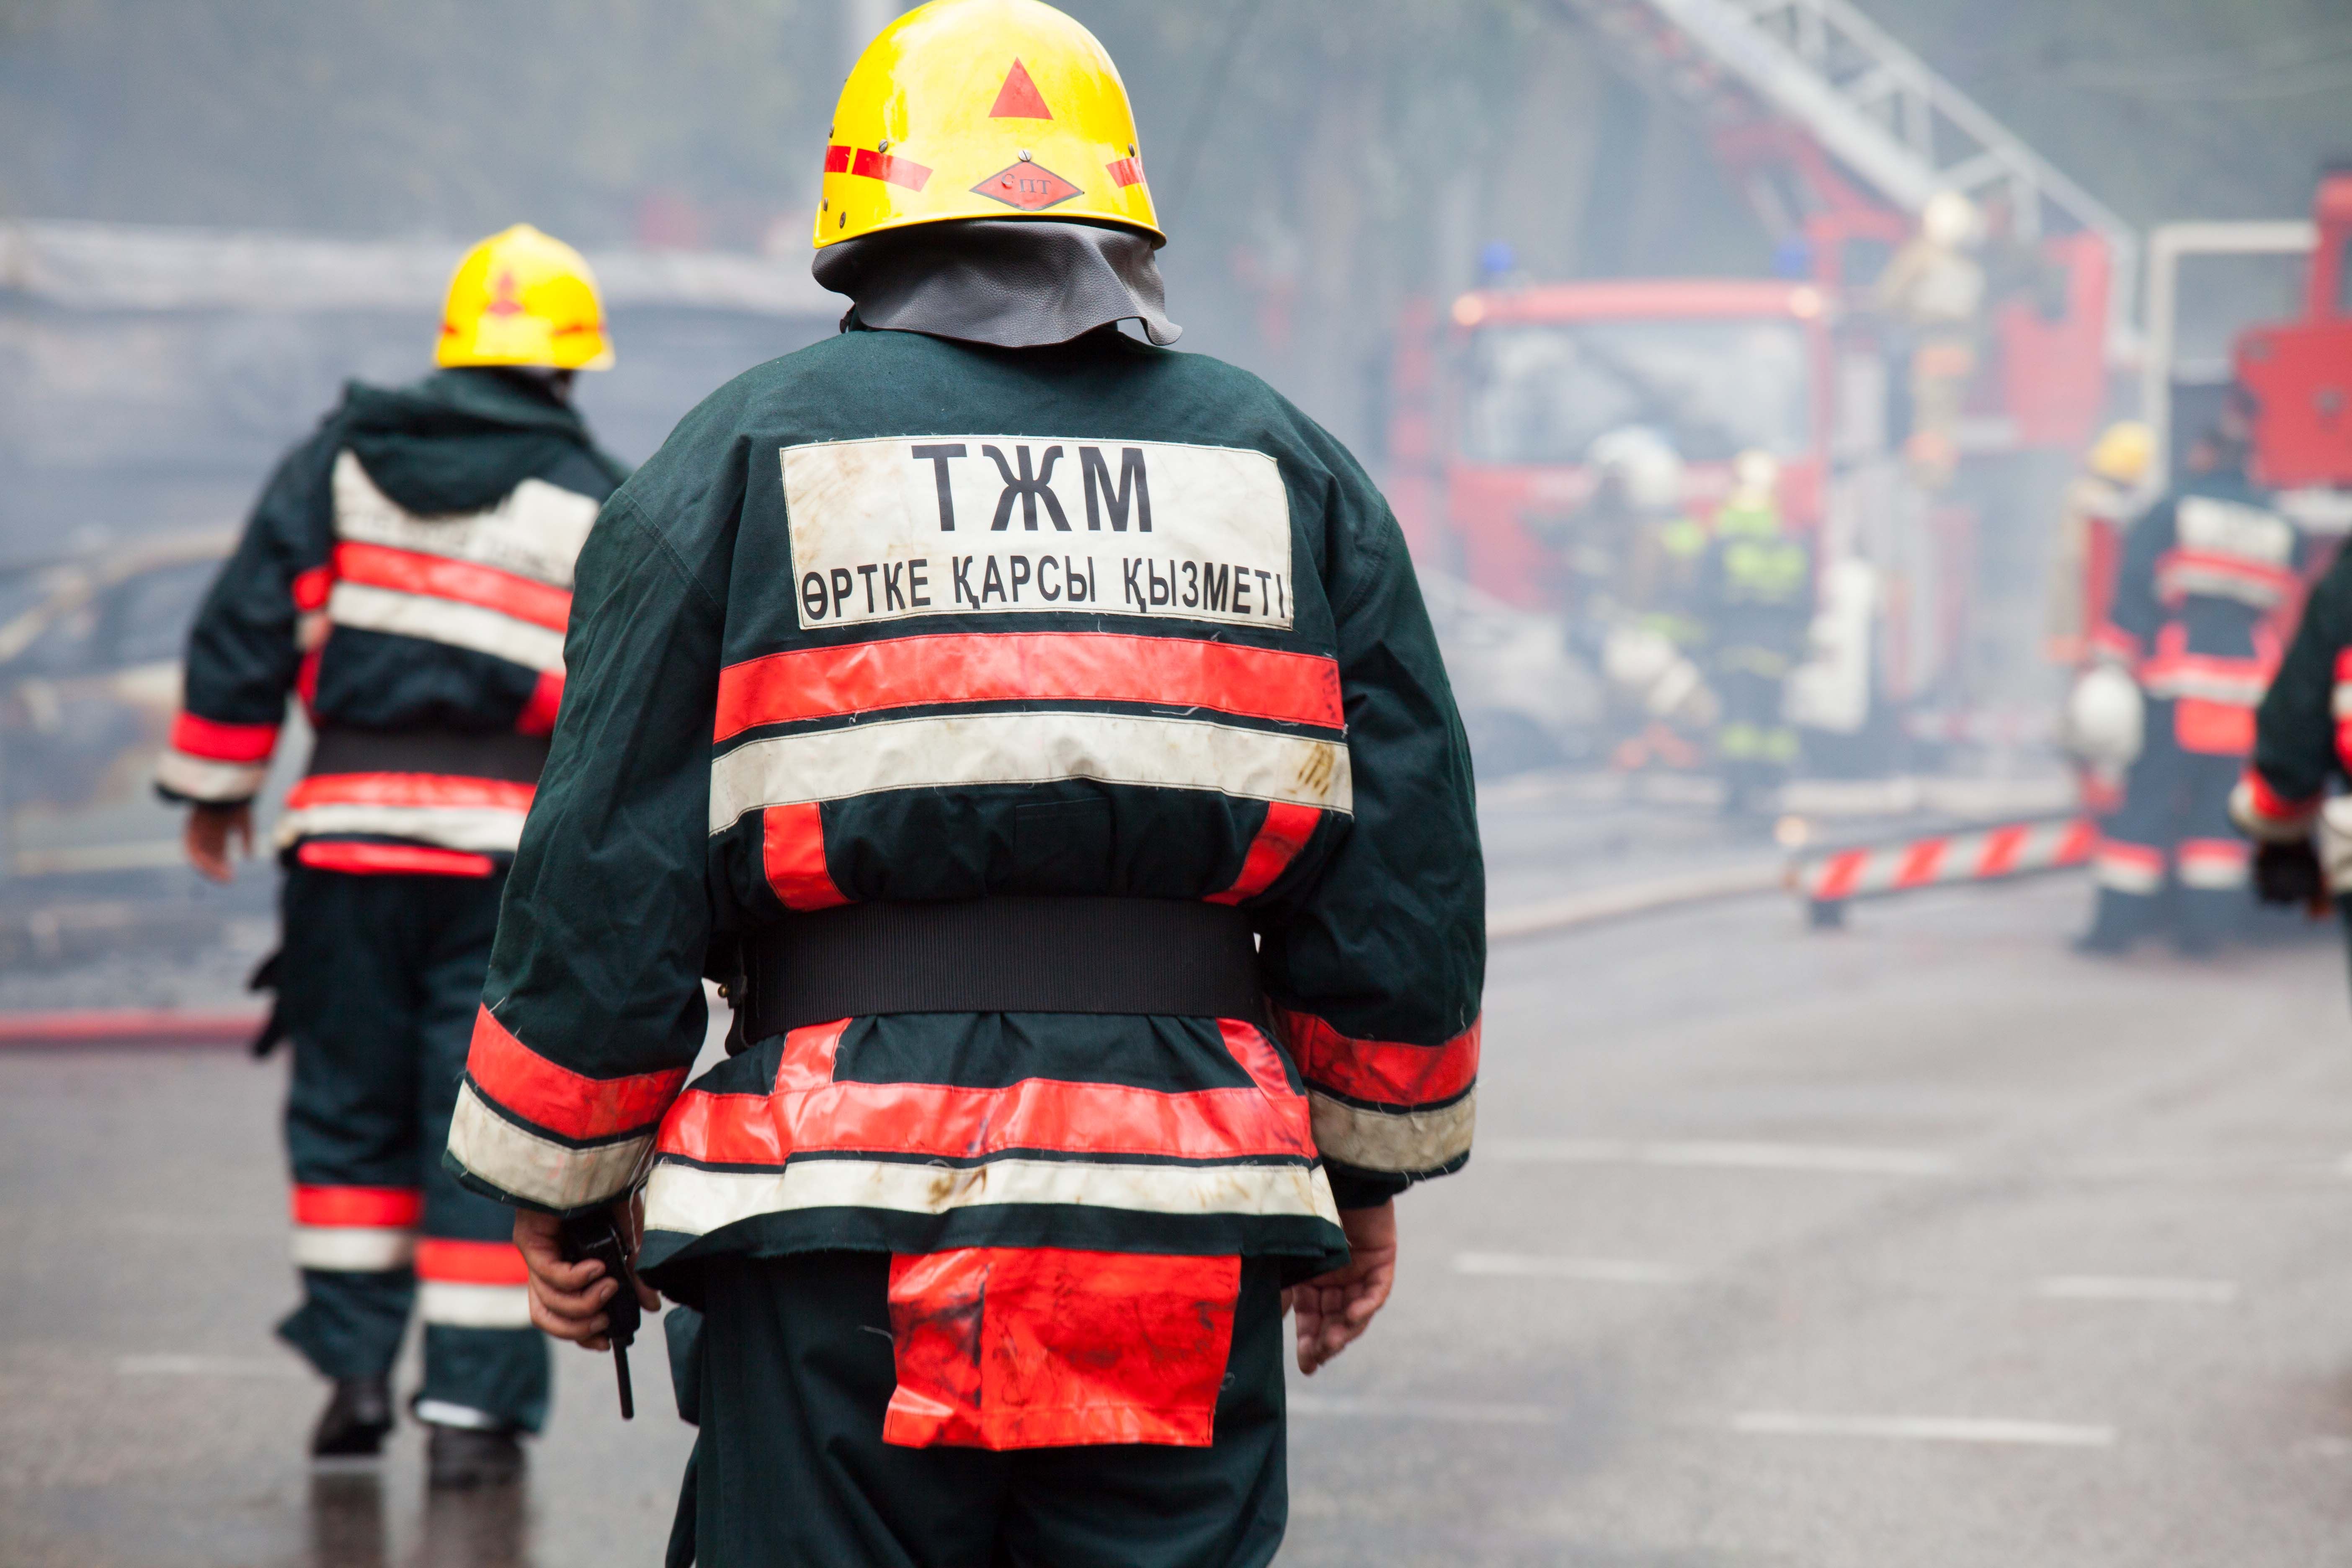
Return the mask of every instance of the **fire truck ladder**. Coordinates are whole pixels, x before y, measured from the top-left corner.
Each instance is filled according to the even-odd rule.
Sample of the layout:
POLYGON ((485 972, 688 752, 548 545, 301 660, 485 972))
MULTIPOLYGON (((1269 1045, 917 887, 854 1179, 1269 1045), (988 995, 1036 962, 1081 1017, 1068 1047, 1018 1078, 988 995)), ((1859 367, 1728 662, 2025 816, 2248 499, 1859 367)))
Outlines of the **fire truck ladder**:
POLYGON ((1696 110, 1711 130, 1729 130, 1780 119, 1792 122, 1884 200, 1914 214, 1937 191, 1956 190, 1979 196, 2004 190, 2021 238, 2084 229, 2097 233, 2107 246, 2112 268, 2106 339, 2110 361, 2127 361, 2133 350, 2138 241, 2127 225, 1846 0, 1550 0, 1608 41, 1640 80, 1696 110))

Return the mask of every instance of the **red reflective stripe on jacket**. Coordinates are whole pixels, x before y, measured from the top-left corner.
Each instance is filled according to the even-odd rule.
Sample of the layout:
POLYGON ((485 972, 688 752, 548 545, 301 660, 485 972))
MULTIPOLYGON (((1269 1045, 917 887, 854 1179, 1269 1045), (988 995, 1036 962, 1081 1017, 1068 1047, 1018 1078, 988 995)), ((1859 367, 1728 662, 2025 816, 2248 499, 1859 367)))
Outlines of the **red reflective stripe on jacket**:
POLYGON ((1291 1079, 1279 1054, 1265 1033, 1254 1024, 1239 1019, 1219 1019, 1220 1037, 1232 1057, 1245 1069, 1262 1092, 1284 1100, 1297 1098, 1291 1084, 1291 1079))
POLYGON ((1264 892, 1284 871, 1306 846, 1322 817, 1318 808, 1290 803, 1270 803, 1265 819, 1248 848, 1242 871, 1229 889, 1210 896, 1208 901, 1231 904, 1264 892))
MULTIPOLYGON (((2301 819, 2310 809, 2316 796, 2298 802, 2289 802, 2273 788, 2257 768, 2249 766, 2242 776, 2248 792, 2248 800, 2255 815, 2271 821, 2291 822, 2301 819)), ((2346 656, 2339 654, 2339 661, 2346 656)))
POLYGON ((772 890, 788 910, 809 910, 835 907, 849 901, 831 879, 825 858, 820 805, 811 802, 766 807, 763 816, 763 869, 772 890))
POLYGON ((169 742, 172 750, 207 761, 247 764, 265 763, 273 751, 280 729, 277 724, 232 724, 207 720, 184 711, 175 717, 169 742))
POLYGON ((559 715, 565 685, 565 671, 558 668, 541 672, 516 722, 516 731, 528 735, 547 735, 551 733, 559 715))
POLYGON ((335 546, 334 569, 339 581, 446 599, 487 608, 554 631, 567 628, 572 596, 569 591, 477 563, 362 542, 344 542, 335 546))
POLYGON ((2185 697, 2176 700, 2174 717, 2175 739, 2184 751, 2198 754, 2219 756, 2243 756, 2251 754, 2256 739, 2256 714, 2253 707, 2203 699, 2185 697))
POLYGON ((778 653, 741 663, 721 671, 714 739, 722 742, 752 727, 916 705, 1030 700, 1118 701, 1197 709, 1343 730, 1344 715, 1337 662, 1326 657, 1194 639, 1086 632, 971 634, 913 637, 778 653))
POLYGON ((291 1190, 291 1218, 295 1224, 306 1226, 413 1228, 419 1223, 423 1210, 423 1193, 417 1188, 300 1185, 291 1190))
POLYGON ((993 1089, 927 1083, 832 1082, 830 1059, 843 1025, 792 1031, 772 1093, 760 1096, 688 1090, 671 1109, 658 1138, 661 1152, 707 1163, 779 1166, 797 1152, 865 1152, 910 1153, 940 1158, 980 1158, 1017 1150, 1213 1160, 1251 1156, 1313 1156, 1307 1102, 1280 1083, 1270 1089, 1262 1076, 1272 1053, 1257 1063, 1235 1052, 1256 1081, 1255 1087, 1170 1092, 1118 1085, 1033 1079, 993 1089), (822 1065, 806 1058, 821 1051, 822 1065))
POLYGON ((306 715, 315 717, 317 686, 324 648, 323 643, 303 654, 299 664, 296 682, 296 692, 306 715))
POLYGON ((510 1242, 492 1242, 425 1237, 418 1240, 413 1265, 418 1279, 479 1285, 516 1286, 528 1284, 528 1269, 520 1251, 510 1242))
POLYGON ((1312 1084, 1354 1099, 1379 1104, 1410 1106, 1444 1101, 1463 1093, 1475 1082, 1482 1020, 1438 1047, 1358 1039, 1344 1036, 1321 1018, 1301 1012, 1279 1011, 1276 1020, 1302 1077, 1312 1084))
POLYGON ((839 1043, 853 1019, 845 1018, 820 1024, 804 1026, 789 1031, 774 1083, 776 1090, 803 1089, 822 1086, 831 1081, 839 1043))
POLYGON ((885 1413, 884 1441, 902 1447, 954 1446, 994 1449, 1138 1443, 1207 1447, 1213 1440, 1215 1402, 1229 1359, 1240 1280, 1240 1258, 1027 1248, 966 1248, 893 1258, 887 1294, 898 1384, 885 1413))
POLYGON ((516 781, 478 778, 467 775, 401 773, 319 773, 303 779, 289 791, 285 804, 289 811, 325 805, 367 805, 394 807, 480 807, 525 812, 530 807, 535 785, 516 781))
POLYGON ((334 574, 331 566, 319 566, 299 573, 292 581, 289 594, 297 610, 308 612, 323 608, 330 595, 334 579, 334 574))
POLYGON ((602 1138, 642 1128, 661 1119, 689 1071, 686 1067, 609 1079, 592 1079, 555 1065, 525 1046, 485 1007, 478 1010, 467 1065, 467 1075, 496 1105, 561 1136, 576 1140, 602 1138))
POLYGON ((298 863, 317 869, 360 875, 431 875, 488 878, 497 869, 495 861, 479 854, 421 846, 308 838, 296 848, 298 863))

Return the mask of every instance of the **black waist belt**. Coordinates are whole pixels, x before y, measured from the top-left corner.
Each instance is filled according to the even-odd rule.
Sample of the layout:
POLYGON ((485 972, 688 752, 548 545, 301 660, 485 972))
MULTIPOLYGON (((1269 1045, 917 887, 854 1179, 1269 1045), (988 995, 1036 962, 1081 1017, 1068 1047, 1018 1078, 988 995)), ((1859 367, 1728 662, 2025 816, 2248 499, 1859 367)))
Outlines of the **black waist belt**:
POLYGON ((383 773, 434 773, 535 784, 543 769, 550 747, 549 738, 500 731, 471 732, 444 730, 380 731, 329 726, 320 729, 307 772, 310 774, 383 773))
POLYGON ((1245 915, 1233 907, 1178 900, 1086 897, 1008 896, 958 902, 865 903, 799 916, 753 933, 745 942, 744 995, 737 999, 747 1041, 762 1039, 803 1025, 865 1015, 936 1012, 1022 1012, 1160 1015, 1256 1018, 1264 1007, 1254 935, 1245 915))

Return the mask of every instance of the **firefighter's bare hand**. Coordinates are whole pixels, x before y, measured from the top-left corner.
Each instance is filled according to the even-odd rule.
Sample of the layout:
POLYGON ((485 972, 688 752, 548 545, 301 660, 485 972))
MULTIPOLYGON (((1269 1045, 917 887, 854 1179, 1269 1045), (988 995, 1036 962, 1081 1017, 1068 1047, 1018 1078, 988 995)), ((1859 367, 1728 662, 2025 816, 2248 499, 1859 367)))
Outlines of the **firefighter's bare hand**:
POLYGON ((250 804, 230 805, 198 805, 191 810, 184 837, 189 861, 200 874, 215 882, 226 883, 233 878, 232 844, 238 858, 249 858, 252 852, 253 837, 250 804))
POLYGON ((1286 1290, 1284 1307, 1297 1315, 1297 1362, 1303 1373, 1311 1375, 1362 1335, 1390 1296, 1393 1285, 1398 1247, 1393 1202, 1375 1207, 1340 1211, 1340 1219, 1351 1249, 1348 1266, 1286 1290))
MULTIPOLYGON (((523 1257, 529 1274, 528 1293, 532 1323, 549 1335, 597 1351, 609 1350, 604 1309, 619 1284, 606 1277, 603 1265, 594 1261, 567 1262, 562 1258, 558 1217, 539 1211, 517 1210, 513 1239, 523 1257)), ((625 1206, 616 1205, 616 1214, 634 1256, 641 1236, 641 1206, 634 1198, 625 1206)), ((659 1297, 640 1281, 636 1288, 641 1307, 647 1311, 659 1310, 659 1297)))

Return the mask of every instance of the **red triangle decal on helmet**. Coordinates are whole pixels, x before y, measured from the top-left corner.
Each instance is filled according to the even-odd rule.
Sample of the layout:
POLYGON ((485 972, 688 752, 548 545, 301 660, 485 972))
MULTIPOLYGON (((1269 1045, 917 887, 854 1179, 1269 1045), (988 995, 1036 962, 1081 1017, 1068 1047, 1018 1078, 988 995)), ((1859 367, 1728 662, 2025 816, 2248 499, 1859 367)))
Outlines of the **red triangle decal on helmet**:
POLYGON ((1050 120, 1054 118, 1023 63, 1016 58, 1003 84, 990 113, 990 118, 1023 118, 1050 120))

